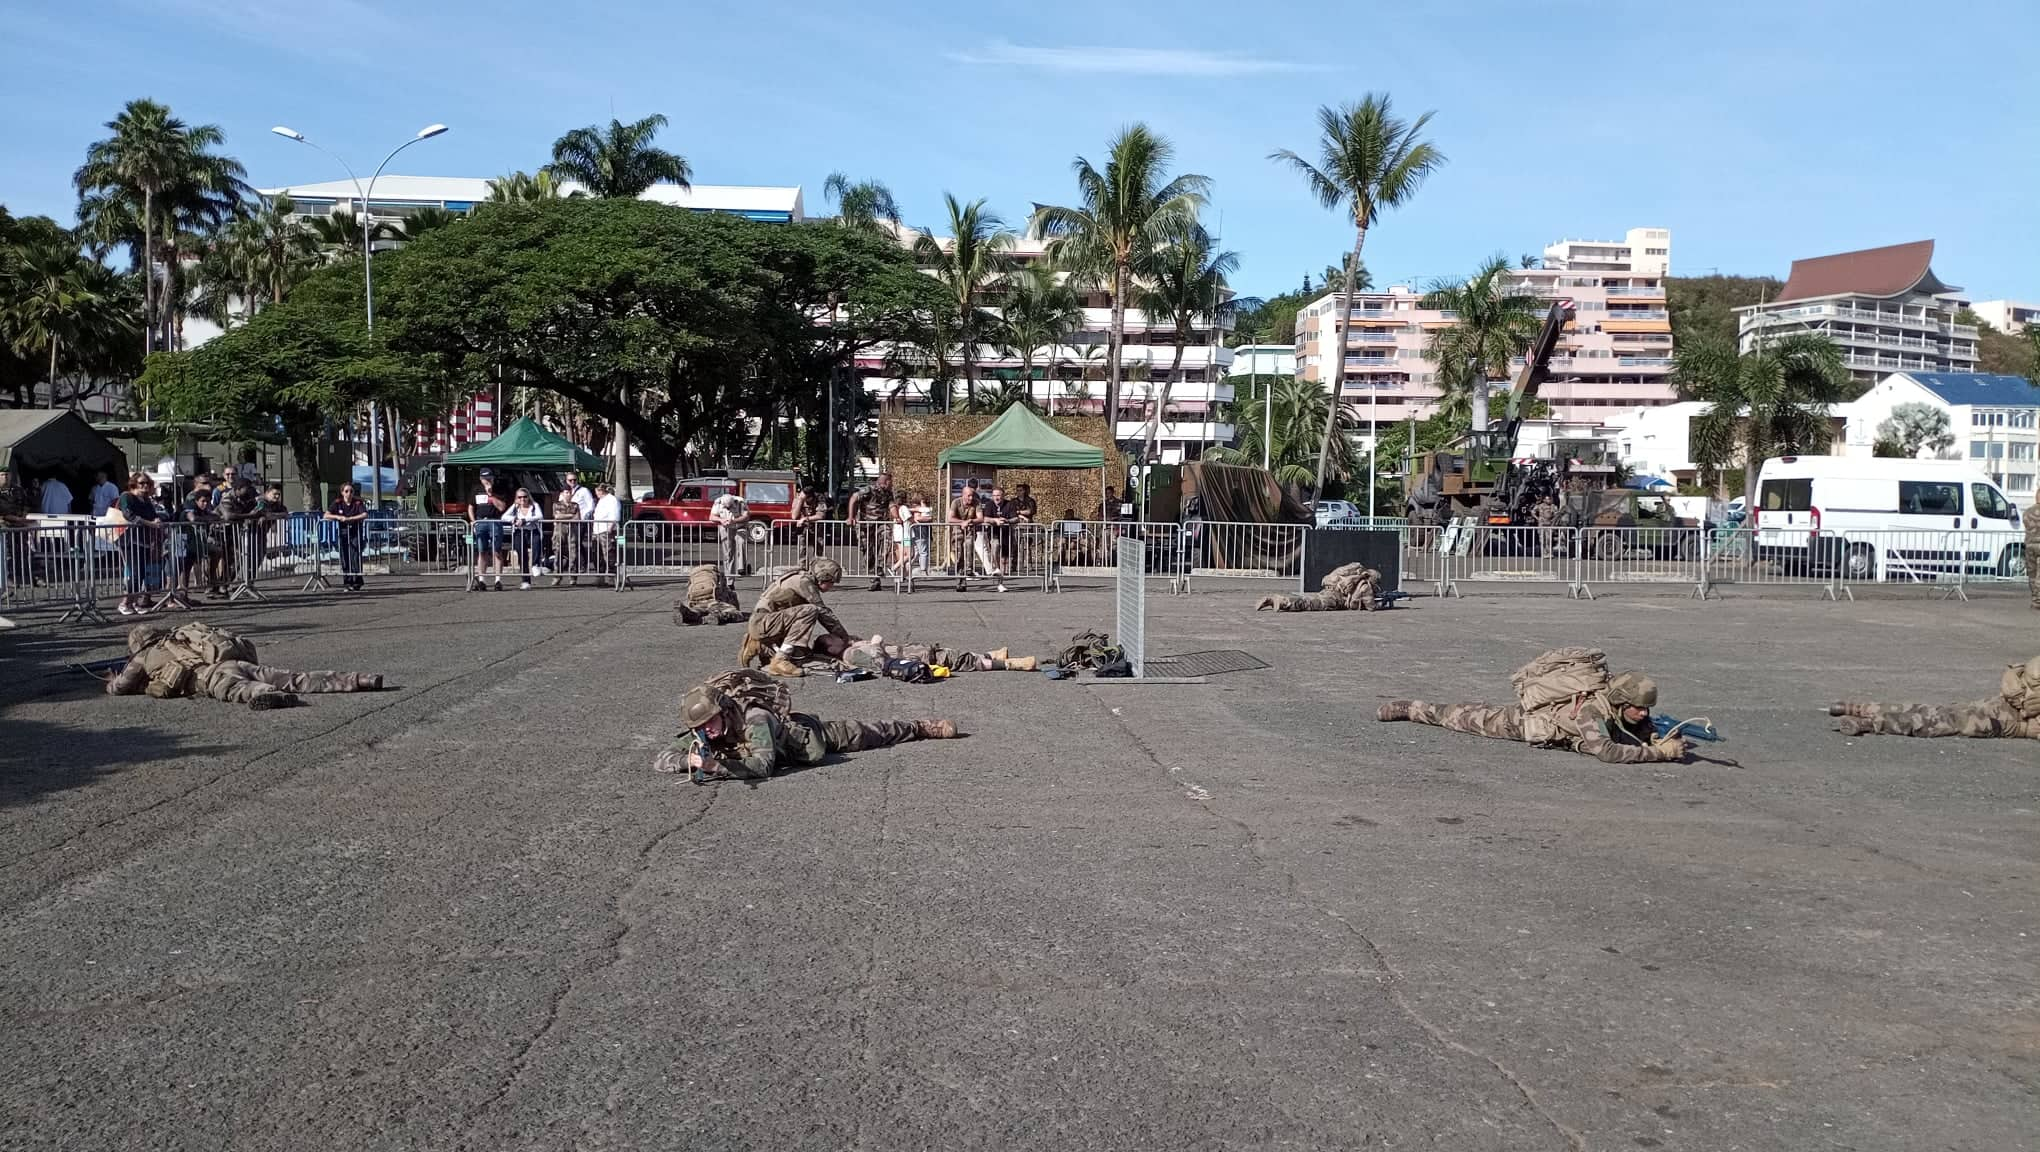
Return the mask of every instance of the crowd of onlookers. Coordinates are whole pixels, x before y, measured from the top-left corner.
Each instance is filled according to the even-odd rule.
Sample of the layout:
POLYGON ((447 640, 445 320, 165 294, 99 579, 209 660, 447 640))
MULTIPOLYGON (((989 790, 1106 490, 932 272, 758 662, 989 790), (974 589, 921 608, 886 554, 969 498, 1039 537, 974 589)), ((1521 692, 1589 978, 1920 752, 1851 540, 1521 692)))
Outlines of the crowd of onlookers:
POLYGON ((615 577, 623 504, 607 482, 585 487, 571 471, 564 474, 548 508, 525 486, 512 488, 499 484, 493 470, 484 469, 466 507, 474 548, 472 589, 501 591, 506 570, 514 557, 520 589, 529 591, 535 578, 550 576, 553 586, 578 585, 582 574, 590 575, 595 583, 607 586, 615 577))

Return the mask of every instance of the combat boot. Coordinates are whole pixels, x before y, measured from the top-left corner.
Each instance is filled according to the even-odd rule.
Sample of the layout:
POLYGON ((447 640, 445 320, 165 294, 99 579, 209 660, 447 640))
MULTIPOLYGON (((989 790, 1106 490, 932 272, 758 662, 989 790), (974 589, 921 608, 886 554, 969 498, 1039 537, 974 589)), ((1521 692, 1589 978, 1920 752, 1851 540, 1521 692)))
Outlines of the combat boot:
POLYGON ((348 690, 358 692, 380 692, 383 687, 383 677, 379 674, 362 674, 356 673, 346 675, 349 686, 348 690))
POLYGON ((1410 719, 1413 700, 1394 700, 1380 706, 1377 715, 1378 721, 1385 722, 1406 721, 1410 719))
POLYGON ((283 692, 266 692, 253 698, 250 702, 250 709, 260 711, 295 707, 300 704, 299 698, 294 694, 283 692))
POLYGON ((1837 721, 1837 730, 1847 736, 1858 736, 1870 733, 1873 729, 1873 723, 1866 719, 1855 716, 1844 716, 1837 721))
POLYGON ((883 585, 881 576, 875 574, 871 580, 868 590, 873 592, 877 592, 882 590, 883 585))
POLYGON ((1005 662, 1006 668, 1010 670, 1031 671, 1036 670, 1038 666, 1037 658, 1031 657, 1022 657, 1008 658, 1005 662))
POLYGON ((1255 611, 1267 610, 1273 608, 1276 602, 1274 596, 1265 596, 1257 603, 1255 611))
POLYGON ((954 722, 946 719, 915 721, 917 738, 925 740, 960 738, 961 734, 958 730, 954 722))
POLYGON ((783 654, 775 654, 766 665, 764 670, 770 675, 782 677, 801 677, 805 675, 804 671, 797 665, 793 663, 783 654))
POLYGON ((1007 661, 1009 657, 1008 647, 1002 647, 991 650, 988 654, 994 661, 1007 661))
POLYGON ((700 611, 683 604, 676 604, 675 609, 681 623, 688 626, 698 625, 704 622, 704 614, 700 611))
POLYGON ((1845 702, 1835 702, 1828 705, 1827 711, 1829 716, 1838 717, 1850 716, 1855 717, 1861 717, 1866 714, 1865 705, 1859 703, 1845 702))

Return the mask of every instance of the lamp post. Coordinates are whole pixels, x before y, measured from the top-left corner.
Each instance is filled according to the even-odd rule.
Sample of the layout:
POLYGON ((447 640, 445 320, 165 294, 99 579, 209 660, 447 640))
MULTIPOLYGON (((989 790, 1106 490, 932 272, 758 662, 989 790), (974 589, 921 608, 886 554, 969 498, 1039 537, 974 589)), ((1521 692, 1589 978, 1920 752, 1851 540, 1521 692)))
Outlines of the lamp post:
MULTIPOLYGON (((285 126, 274 126, 272 133, 309 146, 341 164, 356 187, 363 241, 365 318, 368 332, 372 337, 374 319, 373 302, 371 215, 370 207, 375 183, 388 163, 399 153, 410 146, 448 131, 446 124, 434 123, 424 128, 387 154, 374 171, 365 190, 354 172, 344 159, 310 140, 303 134, 285 126)), ((370 426, 370 466, 378 510, 384 506, 384 490, 381 473, 381 433, 379 405, 371 399, 369 406, 370 426)))

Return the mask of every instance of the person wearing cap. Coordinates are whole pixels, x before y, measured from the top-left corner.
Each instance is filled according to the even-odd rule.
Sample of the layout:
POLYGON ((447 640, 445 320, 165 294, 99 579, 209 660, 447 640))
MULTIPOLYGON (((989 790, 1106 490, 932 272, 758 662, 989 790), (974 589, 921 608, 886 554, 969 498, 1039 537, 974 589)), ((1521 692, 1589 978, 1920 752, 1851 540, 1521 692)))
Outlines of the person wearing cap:
POLYGON ((467 516, 472 525, 474 552, 470 589, 502 590, 504 532, 502 520, 509 502, 496 492, 493 470, 482 469, 476 488, 468 503, 467 516), (492 586, 483 584, 483 574, 493 568, 494 582, 492 586))
POLYGON ((831 635, 848 639, 851 635, 822 599, 822 594, 834 588, 842 579, 842 568, 833 560, 819 559, 804 569, 792 570, 771 583, 756 602, 738 657, 738 667, 746 668, 769 655, 766 671, 774 675, 798 677, 804 674, 795 658, 796 652, 818 628, 831 635))
POLYGON ((1596 758, 1604 763, 1625 764, 1681 761, 1688 753, 1687 743, 1676 735, 1658 739, 1650 716, 1658 695, 1655 682, 1640 673, 1629 670, 1611 677, 1604 688, 1528 714, 1518 705, 1498 707, 1475 703, 1439 705, 1417 700, 1396 700, 1380 706, 1378 721, 1410 721, 1495 739, 1520 741, 1541 747, 1563 748, 1596 758))
POLYGON ((1380 572, 1356 562, 1339 566, 1324 576, 1320 592, 1304 594, 1280 594, 1263 597, 1256 607, 1256 611, 1272 609, 1279 612, 1335 611, 1373 611, 1378 607, 1380 572))
POLYGON ((193 622, 178 627, 156 622, 135 625, 127 635, 128 661, 107 683, 108 695, 146 695, 158 699, 204 696, 227 703, 243 703, 258 711, 298 705, 298 694, 382 691, 382 675, 325 671, 297 672, 255 663, 256 650, 253 642, 224 628, 193 622))
POLYGON ((828 754, 869 750, 917 740, 959 738, 957 726, 947 719, 858 721, 826 720, 791 709, 791 694, 785 685, 749 668, 725 672, 687 691, 681 702, 682 733, 654 759, 653 769, 665 773, 687 773, 697 784, 723 779, 759 780, 793 769, 822 763, 828 754))

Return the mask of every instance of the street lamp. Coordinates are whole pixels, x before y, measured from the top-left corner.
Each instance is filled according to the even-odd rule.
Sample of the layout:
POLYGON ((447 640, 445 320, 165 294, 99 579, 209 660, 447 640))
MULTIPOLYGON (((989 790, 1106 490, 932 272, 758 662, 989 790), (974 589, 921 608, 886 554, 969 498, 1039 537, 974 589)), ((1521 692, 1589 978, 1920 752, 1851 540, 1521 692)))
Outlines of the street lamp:
MULTIPOLYGON (((388 163, 399 153, 410 146, 449 131, 445 124, 435 123, 425 127, 387 154, 374 171, 365 191, 358 177, 344 159, 315 143, 299 132, 282 125, 272 127, 272 133, 311 147, 341 164, 356 188, 361 222, 364 254, 364 295, 367 330, 372 337, 374 320, 373 303, 371 216, 370 206, 375 183, 388 163)), ((371 443, 370 464, 378 509, 384 505, 381 470, 380 438, 381 432, 379 406, 372 400, 369 406, 371 443)))

